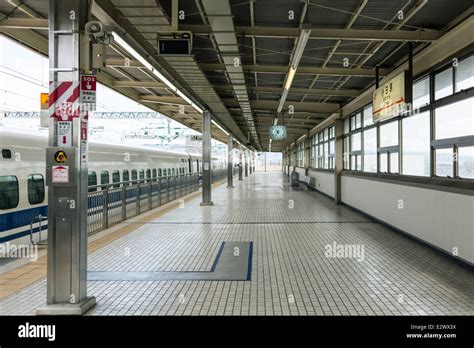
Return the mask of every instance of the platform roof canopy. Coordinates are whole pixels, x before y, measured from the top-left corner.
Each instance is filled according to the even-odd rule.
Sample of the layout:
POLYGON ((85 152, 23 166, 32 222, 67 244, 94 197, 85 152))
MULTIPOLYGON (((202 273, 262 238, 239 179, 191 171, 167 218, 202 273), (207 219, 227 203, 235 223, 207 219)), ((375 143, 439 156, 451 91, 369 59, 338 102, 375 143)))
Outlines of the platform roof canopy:
MULTIPOLYGON (((269 127, 277 122, 287 126, 288 138, 284 141, 273 141, 271 151, 280 151, 316 126, 375 82, 375 67, 379 67, 380 77, 385 75, 406 60, 408 42, 413 42, 415 53, 438 39, 472 4, 471 0, 446 1, 442 0, 236 0, 95 0, 91 10, 93 19, 101 21, 110 30, 114 31, 182 92, 178 94, 117 42, 107 48, 107 66, 97 75, 100 82, 196 130, 201 131, 201 116, 199 109, 209 109, 216 121, 239 141, 253 150, 269 150, 269 127), (164 56, 157 53, 157 39, 177 30, 192 33, 192 54, 184 56, 164 56), (190 106, 190 101, 198 107, 190 106)), ((48 0, 6 0, 0 2, 0 31, 44 54, 48 54, 48 0)), ((213 125, 213 138, 226 142, 226 133, 213 125)))

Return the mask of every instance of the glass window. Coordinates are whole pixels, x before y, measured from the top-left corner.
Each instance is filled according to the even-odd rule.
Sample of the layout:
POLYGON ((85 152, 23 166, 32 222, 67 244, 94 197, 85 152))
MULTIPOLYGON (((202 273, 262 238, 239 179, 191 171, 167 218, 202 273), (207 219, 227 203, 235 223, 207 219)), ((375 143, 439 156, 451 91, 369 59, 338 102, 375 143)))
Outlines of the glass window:
POLYGON ((430 92, 429 77, 426 77, 413 84, 413 109, 415 109, 426 105, 429 104, 430 100, 430 92))
POLYGON ((152 171, 152 177, 155 178, 157 177, 157 170, 155 167, 152 171))
POLYGON ((137 184, 137 170, 133 169, 132 172, 132 180, 136 180, 131 183, 136 184, 137 184))
POLYGON ((373 124, 372 113, 372 104, 370 104, 370 105, 363 109, 363 118, 364 128, 373 124))
POLYGON ((328 159, 329 151, 329 147, 328 142, 325 142, 324 145, 324 168, 327 169, 328 169, 329 162, 328 159))
POLYGON ((146 171, 146 178, 149 179, 150 179, 151 175, 151 171, 152 170, 148 169, 146 171))
POLYGON ((18 180, 16 176, 0 176, 0 209, 5 210, 14 208, 18 206, 19 200, 19 191, 18 180))
POLYGON ((335 141, 333 140, 332 139, 329 143, 329 153, 330 155, 334 155, 335 151, 335 141))
POLYGON ((355 115, 355 129, 357 129, 361 128, 362 124, 361 118, 361 114, 360 112, 355 115))
POLYGON ((355 116, 351 116, 350 119, 350 130, 352 131, 356 129, 356 123, 355 116))
MULTIPOLYGON (((114 170, 112 174, 112 182, 115 183, 119 183, 120 181, 120 172, 118 170, 114 170)), ((116 188, 121 186, 118 184, 114 184, 113 187, 116 188)))
POLYGON ((328 129, 327 127, 324 131, 324 141, 327 141, 328 139, 328 129))
POLYGON ((44 200, 45 195, 44 180, 43 176, 39 174, 28 175, 28 182, 27 180, 28 188, 28 200, 30 204, 38 204, 43 202, 44 200))
MULTIPOLYGON (((107 171, 101 171, 101 184, 108 184, 109 182, 109 172, 107 171)), ((106 185, 102 186, 102 189, 105 189, 106 187, 106 185)))
POLYGON ((360 151, 361 149, 361 133, 359 132, 354 134, 351 134, 350 138, 351 144, 351 152, 354 151, 360 151))
POLYGON ((176 175, 175 174, 175 168, 172 168, 172 176, 176 175))
POLYGON ((451 95, 453 92, 453 71, 452 67, 449 68, 435 75, 435 100, 451 95))
POLYGON ((469 178, 474 179, 474 146, 470 146, 468 147, 462 147, 458 148, 458 159, 459 173, 459 177, 464 178, 469 178))
POLYGON ((452 177, 453 175, 453 151, 452 147, 447 149, 439 149, 435 150, 436 166, 435 170, 435 174, 438 176, 448 176, 452 177))
POLYGON ((455 70, 456 76, 456 92, 461 91, 459 90, 467 89, 474 86, 474 55, 470 56, 470 57, 459 62, 458 66, 455 70))
POLYGON ((394 121, 394 122, 387 123, 380 126, 380 147, 382 147, 398 145, 398 121, 394 121))
POLYGON ((10 149, 2 149, 2 158, 5 159, 10 159, 12 158, 12 154, 10 149))
POLYGON ((162 175, 162 170, 160 167, 158 170, 158 176, 161 177, 162 175))
POLYGON ((423 113, 403 118, 402 136, 403 146, 403 174, 422 176, 430 176, 430 119, 429 112, 425 112, 423 113))
POLYGON ((145 178, 145 173, 143 169, 142 169, 140 170, 139 171, 139 179, 142 180, 145 178))
POLYGON ((95 171, 89 171, 88 174, 88 185, 89 187, 88 192, 92 192, 97 191, 97 188, 95 187, 91 188, 91 186, 96 186, 97 184, 97 175, 95 171))
POLYGON ((349 137, 345 137, 344 140, 344 153, 343 155, 344 169, 348 169, 350 168, 349 163, 349 137))
POLYGON ((367 172, 377 172, 377 153, 376 128, 372 128, 364 131, 364 168, 363 170, 367 172))
POLYGON ((436 139, 442 139, 470 135, 474 135, 474 97, 463 100, 440 107, 435 109, 435 129, 436 139))
MULTIPOLYGON (((128 182, 130 180, 129 171, 127 170, 123 170, 122 175, 122 179, 124 182, 128 182)), ((129 183, 125 183, 124 185, 129 185, 129 183)))
POLYGON ((350 129, 349 124, 350 123, 350 119, 348 118, 347 117, 344 121, 344 134, 345 134, 349 133, 350 129))
POLYGON ((397 173, 399 172, 398 167, 399 169, 398 157, 398 153, 390 153, 390 173, 397 173))
POLYGON ((381 173, 385 173, 388 172, 387 161, 387 153, 382 153, 378 155, 380 156, 379 157, 380 163, 379 162, 380 167, 380 171, 381 173))

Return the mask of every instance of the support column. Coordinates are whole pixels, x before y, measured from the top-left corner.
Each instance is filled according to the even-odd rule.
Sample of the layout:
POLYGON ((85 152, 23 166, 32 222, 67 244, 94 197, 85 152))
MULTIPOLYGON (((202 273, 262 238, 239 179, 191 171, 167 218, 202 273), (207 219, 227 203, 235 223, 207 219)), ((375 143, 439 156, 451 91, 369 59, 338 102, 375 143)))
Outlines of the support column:
POLYGON ((79 315, 84 313, 96 304, 95 297, 87 297, 87 194, 88 188, 87 137, 81 134, 81 128, 87 136, 87 114, 80 102, 80 86, 81 74, 90 73, 88 52, 90 45, 90 37, 84 33, 85 24, 88 20, 88 1, 74 0, 69 1, 49 0, 49 68, 50 90, 49 99, 52 111, 49 123, 49 140, 46 152, 46 181, 48 188, 48 247, 47 270, 47 305, 36 310, 38 315, 79 315))
POLYGON ((336 204, 341 204, 341 173, 343 169, 344 160, 343 137, 343 129, 344 121, 341 119, 335 119, 335 157, 334 161, 335 161, 334 167, 335 167, 334 171, 335 179, 335 194, 334 196, 336 204))
POLYGON ((252 174, 253 170, 252 168, 253 164, 253 153, 251 150, 249 153, 249 174, 252 174))
POLYGON ((245 150, 245 177, 248 177, 248 164, 249 160, 248 156, 249 158, 248 150, 245 150))
POLYGON ((242 162, 243 152, 241 148, 239 148, 239 179, 237 180, 242 181, 243 179, 243 164, 242 162))
POLYGON ((206 206, 213 205, 213 202, 211 200, 211 153, 211 115, 209 111, 205 110, 202 116, 202 142, 203 146, 202 151, 202 202, 199 204, 202 206, 206 206))
POLYGON ((253 172, 255 173, 256 160, 256 156, 257 157, 255 152, 253 152, 253 172))
POLYGON ((228 183, 227 187, 229 188, 233 188, 233 151, 233 137, 230 133, 228 136, 228 183))

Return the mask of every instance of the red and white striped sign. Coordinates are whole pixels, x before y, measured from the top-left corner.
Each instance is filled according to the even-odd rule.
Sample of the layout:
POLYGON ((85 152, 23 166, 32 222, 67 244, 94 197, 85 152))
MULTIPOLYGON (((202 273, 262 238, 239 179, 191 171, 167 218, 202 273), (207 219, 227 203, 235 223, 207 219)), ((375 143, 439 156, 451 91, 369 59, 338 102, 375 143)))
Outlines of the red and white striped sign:
POLYGON ((56 82, 50 81, 49 106, 49 116, 57 118, 60 121, 72 121, 76 117, 80 117, 80 86, 79 81, 58 81, 56 82))

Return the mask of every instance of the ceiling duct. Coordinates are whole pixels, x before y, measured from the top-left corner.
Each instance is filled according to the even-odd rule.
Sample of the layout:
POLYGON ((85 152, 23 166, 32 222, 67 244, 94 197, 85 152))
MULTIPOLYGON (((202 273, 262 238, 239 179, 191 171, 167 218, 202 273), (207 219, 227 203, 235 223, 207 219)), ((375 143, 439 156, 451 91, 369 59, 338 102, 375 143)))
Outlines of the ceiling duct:
POLYGON ((229 1, 217 0, 202 0, 203 7, 209 22, 212 33, 216 42, 225 65, 227 74, 230 80, 235 96, 237 99, 243 116, 246 122, 248 130, 252 137, 254 144, 258 149, 262 149, 256 130, 246 86, 244 74, 240 58, 240 54, 231 11, 229 1))

